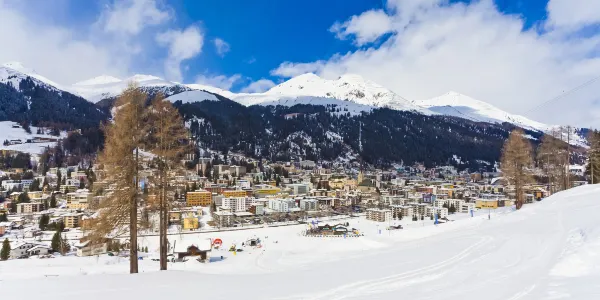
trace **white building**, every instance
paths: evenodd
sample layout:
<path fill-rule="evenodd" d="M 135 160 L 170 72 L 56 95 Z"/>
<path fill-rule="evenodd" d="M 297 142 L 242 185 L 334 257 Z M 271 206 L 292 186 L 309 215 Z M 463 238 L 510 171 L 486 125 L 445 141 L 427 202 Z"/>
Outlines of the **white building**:
<path fill-rule="evenodd" d="M 289 212 L 295 208 L 296 207 L 295 202 L 294 200 L 290 199 L 269 199 L 268 206 L 268 208 L 274 211 L 279 212 Z"/>
<path fill-rule="evenodd" d="M 437 207 L 429 206 L 427 207 L 426 216 L 432 218 L 433 217 L 437 214 L 439 218 L 446 218 L 448 215 L 448 209 L 443 207 Z"/>
<path fill-rule="evenodd" d="M 3 180 L 2 183 L 2 188 L 6 191 L 11 191 L 16 188 L 18 190 L 23 190 L 23 183 L 19 182 L 21 181 L 11 180 Z"/>
<path fill-rule="evenodd" d="M 469 203 L 464 200 L 460 199 L 439 199 L 435 201 L 434 202 L 434 206 L 438 208 L 443 208 L 445 203 L 448 209 L 452 206 L 456 207 L 456 212 L 461 213 L 468 213 L 472 210 L 475 210 L 475 203 Z"/>
<path fill-rule="evenodd" d="M 308 184 L 297 183 L 299 184 L 290 184 L 286 185 L 286 187 L 291 189 L 291 194 L 294 195 L 305 195 L 309 193 L 309 190 L 310 188 Z"/>
<path fill-rule="evenodd" d="M 303 199 L 299 201 L 300 206 L 300 209 L 304 211 L 314 211 L 318 210 L 318 200 L 314 199 Z"/>
<path fill-rule="evenodd" d="M 221 206 L 222 208 L 231 210 L 233 212 L 242 212 L 247 211 L 248 208 L 256 203 L 256 202 L 255 198 L 251 197 L 227 197 L 221 199 Z"/>
<path fill-rule="evenodd" d="M 366 216 L 368 220 L 370 220 L 378 222 L 387 222 L 392 220 L 392 210 L 390 209 L 382 209 L 370 208 L 372 209 L 367 209 L 367 213 Z"/>
<path fill-rule="evenodd" d="M 383 195 L 382 198 L 383 203 L 389 205 L 403 205 L 405 204 L 405 200 L 403 197 L 395 195 Z"/>
<path fill-rule="evenodd" d="M 38 244 L 26 242 L 20 242 L 22 243 L 18 243 L 11 245 L 10 256 L 12 258 L 17 258 L 21 256 L 28 255 L 28 254 L 27 250 L 31 249 L 36 246 L 38 246 Z"/>

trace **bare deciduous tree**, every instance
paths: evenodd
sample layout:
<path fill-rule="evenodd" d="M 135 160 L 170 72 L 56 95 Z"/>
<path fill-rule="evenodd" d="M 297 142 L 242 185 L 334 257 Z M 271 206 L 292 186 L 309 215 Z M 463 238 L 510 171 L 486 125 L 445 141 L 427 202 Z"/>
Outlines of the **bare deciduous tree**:
<path fill-rule="evenodd" d="M 149 120 L 152 125 L 147 145 L 149 150 L 156 156 L 155 160 L 157 167 L 157 172 L 153 180 L 152 194 L 154 195 L 154 202 L 150 203 L 152 208 L 156 209 L 159 214 L 160 256 L 160 270 L 167 270 L 167 259 L 168 243 L 167 239 L 168 215 L 174 195 L 170 188 L 170 180 L 174 175 L 183 170 L 183 166 L 180 162 L 185 152 L 189 150 L 187 141 L 189 134 L 176 108 L 169 102 L 164 100 L 163 96 L 159 93 L 153 101 L 149 111 Z"/>
<path fill-rule="evenodd" d="M 113 238 L 129 234 L 130 256 L 130 273 L 138 273 L 138 247 L 137 243 L 138 223 L 138 200 L 140 193 L 138 186 L 140 169 L 139 148 L 146 135 L 146 116 L 145 103 L 147 96 L 144 92 L 140 91 L 135 84 L 130 84 L 117 100 L 115 107 L 114 122 L 106 127 L 106 138 L 103 152 L 99 155 L 99 163 L 103 166 L 106 184 L 114 189 L 107 193 L 106 197 L 100 204 L 98 217 L 93 220 L 89 239 L 100 241 L 108 237 Z"/>
<path fill-rule="evenodd" d="M 509 137 L 503 146 L 501 162 L 501 170 L 505 179 L 511 184 L 515 186 L 516 198 L 515 202 L 517 210 L 521 208 L 524 202 L 524 186 L 532 180 L 531 169 L 533 165 L 532 152 L 532 148 L 530 143 L 524 136 L 524 132 L 520 129 L 516 129 L 511 132 Z"/>

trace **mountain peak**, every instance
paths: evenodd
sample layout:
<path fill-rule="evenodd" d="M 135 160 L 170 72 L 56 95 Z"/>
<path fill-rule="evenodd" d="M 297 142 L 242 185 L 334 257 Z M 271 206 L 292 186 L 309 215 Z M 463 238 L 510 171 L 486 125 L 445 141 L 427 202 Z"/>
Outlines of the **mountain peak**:
<path fill-rule="evenodd" d="M 8 62 L 3 64 L 2 66 L 13 69 L 13 70 L 30 72 L 31 70 L 25 67 L 22 63 L 14 61 L 12 62 Z"/>
<path fill-rule="evenodd" d="M 121 79 L 112 76 L 106 75 L 101 75 L 96 77 L 76 83 L 73 85 L 80 86 L 93 85 L 108 84 L 112 83 L 121 82 Z"/>
<path fill-rule="evenodd" d="M 366 81 L 361 75 L 355 74 L 343 74 L 338 80 L 346 82 L 364 82 Z"/>
<path fill-rule="evenodd" d="M 139 74 L 135 74 L 135 75 L 125 80 L 128 81 L 132 81 L 139 82 L 144 81 L 159 80 L 163 80 L 162 78 L 152 75 Z"/>

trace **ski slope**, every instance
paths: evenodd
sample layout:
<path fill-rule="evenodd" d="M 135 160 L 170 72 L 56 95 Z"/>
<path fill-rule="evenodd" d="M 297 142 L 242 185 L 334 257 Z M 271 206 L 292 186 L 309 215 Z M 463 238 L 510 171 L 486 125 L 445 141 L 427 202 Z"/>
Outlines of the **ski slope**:
<path fill-rule="evenodd" d="M 88 299 L 156 299 L 167 296 L 172 299 L 196 297 L 206 299 L 397 299 L 495 299 L 499 300 L 548 299 L 596 299 L 600 293 L 600 228 L 596 216 L 599 209 L 600 185 L 579 187 L 557 194 L 538 203 L 527 205 L 520 211 L 504 210 L 492 214 L 491 221 L 487 217 L 487 211 L 478 211 L 474 218 L 462 216 L 455 222 L 436 226 L 420 221 L 401 231 L 379 233 L 374 222 L 354 219 L 351 226 L 363 228 L 364 238 L 309 238 L 298 235 L 302 227 L 294 226 L 181 236 L 191 241 L 198 238 L 219 237 L 228 245 L 255 234 L 265 239 L 263 249 L 248 249 L 235 255 L 225 251 L 214 251 L 212 256 L 218 258 L 209 264 L 201 264 L 193 260 L 183 263 L 170 264 L 170 272 L 157 272 L 158 264 L 149 260 L 140 261 L 140 275 L 127 275 L 127 259 L 103 256 L 98 259 L 69 257 L 41 260 L 12 260 L 0 263 L 0 283 L 4 297 L 57 299 L 84 296 Z M 154 249 L 157 241 L 145 236 L 142 242 Z M 220 255 L 226 256 L 221 262 Z"/>

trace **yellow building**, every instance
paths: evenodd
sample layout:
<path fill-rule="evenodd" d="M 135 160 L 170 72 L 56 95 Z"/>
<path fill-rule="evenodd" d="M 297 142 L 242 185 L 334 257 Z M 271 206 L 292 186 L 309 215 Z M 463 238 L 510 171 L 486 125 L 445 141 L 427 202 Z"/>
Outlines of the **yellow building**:
<path fill-rule="evenodd" d="M 80 214 L 69 214 L 63 216 L 63 221 L 65 228 L 75 228 L 80 226 L 82 219 L 82 215 Z"/>
<path fill-rule="evenodd" d="M 254 192 L 257 194 L 262 195 L 273 195 L 278 194 L 281 190 L 282 189 L 273 186 L 267 185 L 257 185 Z"/>
<path fill-rule="evenodd" d="M 332 189 L 343 189 L 344 185 L 345 185 L 345 181 L 342 179 L 334 179 L 329 181 L 329 187 Z"/>
<path fill-rule="evenodd" d="M 246 191 L 242 190 L 225 190 L 227 191 L 223 191 L 223 195 L 225 198 L 234 197 L 246 197 L 247 195 Z"/>
<path fill-rule="evenodd" d="M 41 192 L 43 191 L 31 191 L 27 192 L 29 198 L 32 199 L 41 198 L 43 193 Z"/>
<path fill-rule="evenodd" d="M 183 221 L 183 229 L 191 230 L 192 229 L 198 229 L 199 227 L 199 225 L 198 218 L 194 217 L 185 217 Z"/>
<path fill-rule="evenodd" d="M 499 207 L 499 206 L 503 206 L 504 202 L 500 200 L 490 199 L 477 199 L 476 202 L 475 207 L 480 209 L 484 208 L 489 209 L 495 209 Z"/>
<path fill-rule="evenodd" d="M 187 206 L 210 206 L 212 202 L 212 193 L 208 191 L 204 190 L 196 190 L 198 191 L 188 192 L 186 195 L 186 202 Z"/>
<path fill-rule="evenodd" d="M 68 193 L 66 194 L 67 206 L 68 209 L 88 209 L 89 205 L 92 201 L 93 197 L 93 194 L 89 192 L 85 191 L 78 191 L 80 192 Z"/>

